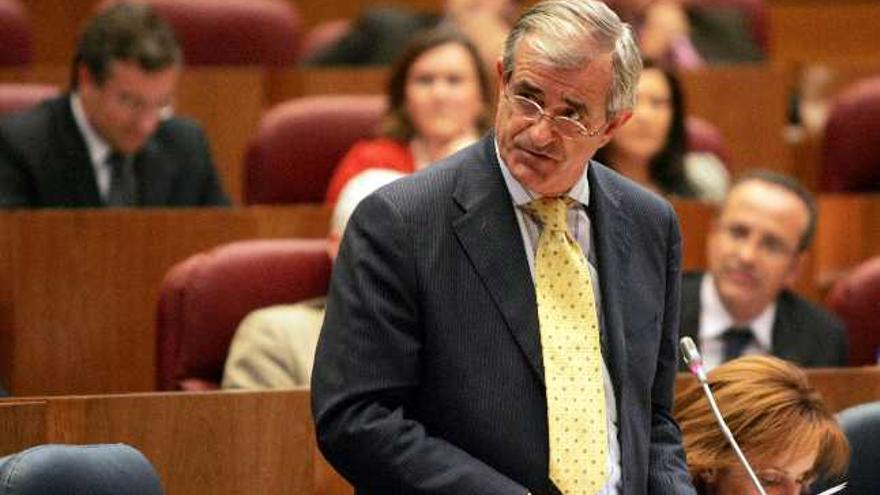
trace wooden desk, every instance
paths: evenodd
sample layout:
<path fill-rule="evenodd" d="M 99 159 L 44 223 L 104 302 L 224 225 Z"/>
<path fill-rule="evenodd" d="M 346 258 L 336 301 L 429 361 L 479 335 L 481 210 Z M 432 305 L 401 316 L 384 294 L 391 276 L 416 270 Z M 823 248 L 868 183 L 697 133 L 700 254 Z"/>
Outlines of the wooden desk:
<path fill-rule="evenodd" d="M 682 83 L 685 96 L 687 113 L 701 117 L 714 124 L 721 131 L 732 157 L 732 170 L 735 174 L 747 169 L 757 167 L 790 173 L 796 169 L 795 164 L 790 163 L 789 152 L 785 144 L 783 133 L 786 123 L 788 88 L 785 71 L 781 68 L 757 65 L 711 67 L 682 73 Z"/>
<path fill-rule="evenodd" d="M 266 83 L 266 97 L 267 107 L 295 98 L 306 96 L 336 94 L 385 94 L 388 75 L 390 70 L 386 67 L 372 67 L 368 68 L 305 68 L 271 71 L 267 74 Z"/>
<path fill-rule="evenodd" d="M 770 17 L 769 42 L 772 59 L 776 61 L 794 60 L 807 61 L 857 56 L 876 56 L 875 34 L 880 24 L 880 3 L 875 0 L 767 0 Z"/>
<path fill-rule="evenodd" d="M 263 110 L 266 74 L 260 68 L 188 68 L 183 72 L 176 94 L 176 109 L 180 115 L 193 118 L 201 124 L 210 143 L 214 162 L 231 198 L 240 204 L 243 194 L 243 160 L 247 144 L 256 129 Z M 53 84 L 61 88 L 68 88 L 69 68 L 65 65 L 44 65 L 26 69 L 0 69 L 0 82 L 35 82 Z"/>
<path fill-rule="evenodd" d="M 820 212 L 813 252 L 814 252 L 813 284 L 825 292 L 838 279 L 859 264 L 873 256 L 880 255 L 880 194 L 835 194 L 819 196 L 818 203 Z"/>
<path fill-rule="evenodd" d="M 82 443 L 125 442 L 141 450 L 155 466 L 169 495 L 204 493 L 218 494 L 288 493 L 300 495 L 351 495 L 352 489 L 322 458 L 316 447 L 307 390 L 249 392 L 182 392 L 64 397 L 40 397 L 0 400 L 0 456 L 46 442 Z M 810 381 L 823 396 L 833 411 L 880 399 L 880 367 L 807 370 Z M 689 374 L 679 374 L 676 385 L 679 390 L 695 382 Z"/>
<path fill-rule="evenodd" d="M 20 433 L 14 437 L 0 436 L 0 456 L 42 443 L 127 443 L 141 450 L 157 469 L 167 495 L 212 494 L 316 494 L 316 459 L 320 458 L 316 448 L 310 412 L 308 391 L 259 392 L 163 393 L 68 397 L 39 397 L 25 402 L 0 399 L 0 426 Z"/>
<path fill-rule="evenodd" d="M 260 207 L 233 209 L 20 211 L 0 213 L 0 381 L 15 395 L 128 392 L 155 390 L 155 312 L 159 285 L 170 266 L 197 252 L 235 240 L 254 238 L 291 237 L 325 237 L 329 215 L 321 205 L 286 207 Z"/>
<path fill-rule="evenodd" d="M 810 383 L 822 396 L 831 411 L 835 413 L 847 408 L 860 404 L 880 400 L 880 367 L 859 367 L 857 368 L 820 368 L 806 369 Z M 676 381 L 676 391 L 678 392 L 696 384 L 695 378 L 688 373 L 678 373 Z"/>

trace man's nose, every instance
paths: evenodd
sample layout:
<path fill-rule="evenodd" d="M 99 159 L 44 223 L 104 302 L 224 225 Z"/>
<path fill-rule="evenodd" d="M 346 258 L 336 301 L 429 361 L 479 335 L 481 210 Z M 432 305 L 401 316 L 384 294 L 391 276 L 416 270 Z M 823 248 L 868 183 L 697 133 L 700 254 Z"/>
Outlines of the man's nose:
<path fill-rule="evenodd" d="M 529 130 L 531 139 L 534 145 L 540 147 L 545 147 L 553 142 L 557 138 L 553 121 L 545 115 L 540 117 L 537 121 L 533 122 Z"/>

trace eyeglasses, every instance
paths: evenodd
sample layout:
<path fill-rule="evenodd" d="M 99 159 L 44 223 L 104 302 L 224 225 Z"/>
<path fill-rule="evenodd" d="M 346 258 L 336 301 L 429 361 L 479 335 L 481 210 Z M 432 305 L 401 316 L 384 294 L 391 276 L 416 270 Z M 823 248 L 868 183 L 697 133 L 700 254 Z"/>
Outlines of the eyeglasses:
<path fill-rule="evenodd" d="M 578 138 L 583 136 L 594 137 L 598 135 L 603 126 L 600 126 L 592 131 L 578 120 L 574 118 L 561 115 L 551 115 L 545 111 L 543 107 L 538 103 L 531 99 L 520 95 L 510 95 L 508 92 L 509 88 L 505 87 L 503 94 L 511 106 L 515 114 L 532 123 L 536 123 L 546 116 L 559 134 L 566 138 L 573 139 Z"/>
<path fill-rule="evenodd" d="M 151 103 L 139 97 L 123 91 L 114 91 L 111 95 L 116 103 L 126 111 L 132 114 L 139 115 L 149 114 L 151 115 L 155 114 L 161 119 L 166 119 L 172 116 L 173 112 L 173 104 L 165 102 L 161 103 Z"/>
<path fill-rule="evenodd" d="M 776 258 L 786 258 L 792 255 L 796 252 L 797 248 L 789 245 L 782 239 L 778 237 L 770 235 L 762 235 L 758 240 L 757 249 L 767 255 Z M 735 223 L 726 223 L 721 225 L 721 230 L 725 237 L 731 242 L 740 245 L 750 242 L 753 233 L 749 226 L 733 222 Z"/>

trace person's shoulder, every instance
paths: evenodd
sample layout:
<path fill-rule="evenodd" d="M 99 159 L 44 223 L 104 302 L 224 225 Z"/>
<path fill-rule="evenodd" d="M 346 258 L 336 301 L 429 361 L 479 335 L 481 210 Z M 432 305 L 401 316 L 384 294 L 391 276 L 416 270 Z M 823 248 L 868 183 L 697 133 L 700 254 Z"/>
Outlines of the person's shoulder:
<path fill-rule="evenodd" d="M 0 132 L 7 141 L 29 145 L 34 140 L 43 141 L 50 133 L 56 120 L 62 117 L 63 105 L 68 104 L 68 98 L 59 96 L 44 101 L 28 109 L 8 114 L 0 117 Z"/>
<path fill-rule="evenodd" d="M 778 310 L 785 312 L 787 318 L 791 318 L 798 328 L 809 329 L 819 332 L 841 334 L 846 330 L 843 323 L 835 314 L 823 307 L 789 290 L 783 290 L 777 299 Z"/>
<path fill-rule="evenodd" d="M 155 133 L 156 138 L 163 141 L 184 141 L 196 138 L 202 139 L 205 134 L 198 122 L 191 118 L 182 116 L 172 116 L 162 120 Z"/>
<path fill-rule="evenodd" d="M 590 164 L 590 168 L 602 190 L 620 202 L 620 206 L 638 217 L 648 220 L 655 220 L 659 217 L 665 217 L 674 214 L 671 204 L 667 199 L 655 192 L 647 189 L 629 178 L 594 160 Z"/>

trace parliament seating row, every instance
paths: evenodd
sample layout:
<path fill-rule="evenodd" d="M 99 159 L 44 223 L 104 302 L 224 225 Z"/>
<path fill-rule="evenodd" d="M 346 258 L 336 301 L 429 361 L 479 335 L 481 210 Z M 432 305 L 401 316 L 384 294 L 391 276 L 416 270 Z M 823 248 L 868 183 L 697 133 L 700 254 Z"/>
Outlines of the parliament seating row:
<path fill-rule="evenodd" d="M 300 495 L 350 495 L 353 489 L 324 460 L 316 446 L 307 388 L 301 390 L 252 392 L 236 391 L 189 393 L 185 392 L 43 397 L 0 399 L 0 457 L 42 443 L 127 443 L 142 451 L 157 469 L 167 495 L 206 493 L 218 495 L 249 495 L 255 493 L 294 493 Z M 834 412 L 880 398 L 880 371 L 876 368 L 808 369 L 808 377 Z M 693 382 L 691 375 L 680 374 L 676 385 L 679 389 Z"/>
<path fill-rule="evenodd" d="M 348 69 L 267 71 L 253 68 L 190 68 L 184 72 L 177 98 L 179 114 L 192 116 L 201 122 L 211 143 L 214 157 L 227 190 L 237 203 L 245 200 L 246 175 L 243 164 L 248 145 L 270 118 L 269 111 L 294 98 L 311 95 L 378 95 L 383 93 L 387 69 Z M 821 162 L 821 140 L 809 139 L 793 144 L 785 140 L 789 99 L 800 65 L 772 66 L 721 67 L 683 73 L 682 79 L 687 97 L 687 112 L 714 125 L 724 138 L 729 158 L 728 164 L 734 174 L 753 167 L 766 168 L 796 176 L 813 189 L 818 187 Z M 64 88 L 68 74 L 67 66 L 41 66 L 30 69 L 8 69 L 0 71 L 0 83 L 35 83 Z M 880 60 L 875 57 L 868 61 L 843 63 L 837 69 L 839 86 L 870 74 L 880 74 Z M 309 139 L 311 150 L 288 160 L 291 167 L 321 159 L 334 161 L 341 151 L 330 151 L 327 146 L 332 137 Z M 320 185 L 309 183 L 308 187 L 316 187 L 311 196 L 318 198 L 324 194 Z"/>
<path fill-rule="evenodd" d="M 172 266 L 190 256 L 216 246 L 239 240 L 266 238 L 320 238 L 326 235 L 329 212 L 321 205 L 302 205 L 287 207 L 255 207 L 221 210 L 18 211 L 0 213 L 0 380 L 14 395 L 153 391 L 157 385 L 157 334 L 155 317 L 162 279 Z M 880 195 L 821 197 L 817 239 L 798 290 L 818 302 L 835 279 L 880 250 Z M 683 264 L 686 270 L 704 268 L 705 245 L 714 210 L 699 202 L 677 202 L 675 206 L 681 220 L 684 241 Z"/>
<path fill-rule="evenodd" d="M 766 37 L 771 59 L 775 61 L 828 59 L 838 56 L 873 55 L 873 45 L 869 42 L 880 21 L 880 4 L 872 0 L 764 0 L 769 17 Z M 27 11 L 33 26 L 33 60 L 38 64 L 68 64 L 72 57 L 74 45 L 79 28 L 92 13 L 99 0 L 71 0 L 60 3 L 53 0 L 27 0 Z M 381 5 L 398 5 L 429 12 L 442 12 L 444 0 L 337 0 L 330 2 L 322 0 L 285 0 L 298 15 L 299 21 L 307 28 L 340 19 L 353 19 L 366 7 Z M 520 1 L 523 6 L 532 5 L 533 0 Z"/>

